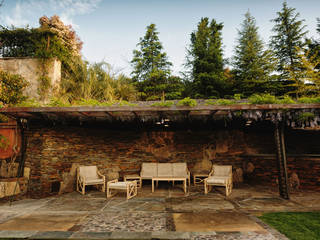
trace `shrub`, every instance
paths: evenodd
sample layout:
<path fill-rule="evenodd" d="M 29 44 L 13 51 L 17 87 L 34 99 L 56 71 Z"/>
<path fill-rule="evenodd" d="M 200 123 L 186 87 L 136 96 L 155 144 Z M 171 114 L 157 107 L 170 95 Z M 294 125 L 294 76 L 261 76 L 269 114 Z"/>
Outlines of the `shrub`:
<path fill-rule="evenodd" d="M 20 102 L 26 99 L 26 98 L 23 94 L 23 92 L 24 88 L 28 85 L 27 81 L 20 75 L 16 74 L 12 74 L 2 71 L 0 71 L 0 101 L 5 104 L 15 104 Z"/>
<path fill-rule="evenodd" d="M 282 104 L 294 104 L 296 103 L 290 96 L 286 95 L 281 99 L 277 100 L 277 103 Z"/>
<path fill-rule="evenodd" d="M 16 107 L 40 107 L 42 106 L 37 100 L 33 99 L 29 98 L 31 99 L 27 99 L 19 103 L 14 105 Z"/>
<path fill-rule="evenodd" d="M 233 100 L 225 99 L 220 99 L 216 100 L 207 100 L 205 101 L 205 105 L 231 105 L 237 103 Z"/>
<path fill-rule="evenodd" d="M 189 98 L 191 97 L 187 97 L 181 100 L 176 104 L 179 106 L 188 106 L 193 107 L 197 105 L 197 104 L 196 100 L 192 99 Z"/>
<path fill-rule="evenodd" d="M 170 107 L 175 103 L 172 101 L 160 101 L 162 102 L 157 102 L 152 104 L 151 106 L 158 107 Z"/>
<path fill-rule="evenodd" d="M 250 104 L 273 104 L 277 103 L 277 101 L 276 97 L 270 94 L 255 94 L 251 96 L 248 99 Z"/>
<path fill-rule="evenodd" d="M 320 96 L 316 97 L 302 97 L 297 100 L 299 103 L 305 103 L 309 104 L 316 103 L 320 103 Z"/>
<path fill-rule="evenodd" d="M 314 113 L 308 112 L 304 112 L 300 114 L 299 114 L 297 118 L 297 121 L 301 123 L 308 121 L 312 121 L 313 120 L 315 116 Z"/>

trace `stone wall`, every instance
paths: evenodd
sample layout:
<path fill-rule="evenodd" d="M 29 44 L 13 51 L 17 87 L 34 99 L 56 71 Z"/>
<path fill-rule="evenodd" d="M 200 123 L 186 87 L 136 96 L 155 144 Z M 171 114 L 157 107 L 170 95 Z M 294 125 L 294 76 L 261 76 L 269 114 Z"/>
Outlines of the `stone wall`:
<path fill-rule="evenodd" d="M 251 157 L 275 152 L 273 132 L 265 128 L 240 130 L 232 129 L 205 131 L 147 131 L 110 130 L 101 128 L 97 129 L 80 127 L 64 127 L 44 128 L 31 128 L 27 133 L 28 141 L 26 160 L 26 166 L 31 168 L 29 192 L 32 197 L 41 197 L 57 193 L 56 187 L 63 179 L 63 175 L 70 171 L 72 164 L 91 165 L 97 165 L 100 171 L 104 174 L 113 169 L 119 169 L 120 177 L 127 173 L 140 172 L 141 162 L 186 162 L 191 172 L 197 170 L 206 164 L 199 164 L 204 160 L 215 163 L 232 164 L 234 170 L 238 168 L 246 169 L 249 163 L 252 171 L 244 176 L 246 181 L 253 182 L 262 182 L 266 184 L 276 184 L 275 180 L 277 175 L 276 161 L 274 157 Z M 302 188 L 316 188 L 320 190 L 319 172 L 320 164 L 320 159 L 288 158 L 289 175 L 294 171 L 298 174 Z M 289 146 L 299 146 L 300 152 L 304 149 L 306 153 L 320 153 L 318 148 L 312 148 L 319 143 L 320 133 L 316 131 L 311 134 L 304 132 L 294 131 L 287 134 L 291 136 L 287 141 Z M 308 138 L 308 142 L 300 142 L 306 134 Z"/>
<path fill-rule="evenodd" d="M 47 72 L 46 75 L 51 81 L 51 87 L 49 93 L 47 94 L 49 97 L 52 91 L 58 91 L 61 78 L 61 62 L 55 58 L 46 60 L 45 65 L 45 70 L 42 63 L 39 59 L 31 58 L 0 58 L 0 70 L 6 71 L 13 74 L 18 74 L 25 78 L 30 84 L 25 90 L 24 95 L 40 100 L 46 100 L 48 99 L 43 99 L 39 97 L 38 91 L 39 83 L 39 79 L 43 74 L 43 72 Z"/>

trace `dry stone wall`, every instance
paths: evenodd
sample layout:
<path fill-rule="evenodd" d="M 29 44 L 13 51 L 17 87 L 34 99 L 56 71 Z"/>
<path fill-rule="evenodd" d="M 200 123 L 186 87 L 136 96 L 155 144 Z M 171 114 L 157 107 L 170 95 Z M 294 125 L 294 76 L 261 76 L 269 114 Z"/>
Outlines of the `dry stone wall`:
<path fill-rule="evenodd" d="M 275 153 L 273 132 L 269 130 L 235 130 L 229 129 L 214 131 L 134 131 L 98 129 L 79 127 L 63 127 L 42 128 L 32 128 L 27 132 L 28 142 L 26 157 L 26 167 L 31 168 L 29 187 L 29 192 L 32 197 L 41 197 L 57 193 L 56 185 L 61 182 L 65 183 L 66 176 L 75 164 L 84 165 L 97 165 L 99 170 L 106 175 L 108 180 L 126 174 L 140 172 L 141 162 L 186 162 L 191 172 L 202 170 L 210 164 L 231 164 L 238 179 L 253 183 L 260 182 L 267 184 L 276 184 L 277 171 L 275 158 L 261 157 L 249 157 L 255 154 Z M 314 159 L 288 158 L 289 177 L 294 170 L 300 180 L 300 187 L 320 189 L 319 177 L 320 159 Z M 307 147 L 318 141 L 320 136 L 319 132 L 315 132 L 309 140 L 309 144 L 303 143 Z M 290 133 L 296 140 L 289 140 L 289 146 L 300 141 L 301 133 Z"/>

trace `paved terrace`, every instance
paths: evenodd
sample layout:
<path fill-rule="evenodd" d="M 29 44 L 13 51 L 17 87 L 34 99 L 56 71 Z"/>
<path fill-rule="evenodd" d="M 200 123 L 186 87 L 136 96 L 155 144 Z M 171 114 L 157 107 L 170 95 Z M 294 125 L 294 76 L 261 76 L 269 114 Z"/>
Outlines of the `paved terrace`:
<path fill-rule="evenodd" d="M 263 224 L 257 217 L 264 212 L 277 211 L 311 211 L 320 210 L 320 192 L 305 191 L 299 190 L 291 194 L 291 200 L 287 201 L 278 197 L 277 188 L 273 189 L 269 187 L 243 185 L 234 189 L 231 195 L 226 199 L 222 188 L 217 188 L 207 195 L 204 195 L 202 186 L 191 187 L 191 191 L 185 196 L 180 185 L 173 186 L 161 182 L 155 192 L 151 194 L 151 185 L 146 185 L 139 191 L 138 196 L 127 201 L 125 195 L 121 193 L 110 199 L 106 199 L 104 194 L 93 189 L 89 190 L 85 196 L 76 192 L 42 199 L 26 199 L 13 202 L 11 206 L 7 202 L 0 203 L 0 239 L 24 238 L 35 239 L 191 239 L 195 240 L 208 239 L 222 239 L 226 240 L 241 239 L 260 239 L 265 240 L 286 239 L 283 235 Z"/>

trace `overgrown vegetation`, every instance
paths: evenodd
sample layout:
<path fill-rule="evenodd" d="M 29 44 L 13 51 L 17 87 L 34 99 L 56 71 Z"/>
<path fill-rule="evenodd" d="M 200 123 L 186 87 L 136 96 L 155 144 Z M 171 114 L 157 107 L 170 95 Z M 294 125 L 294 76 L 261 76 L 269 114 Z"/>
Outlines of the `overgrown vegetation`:
<path fill-rule="evenodd" d="M 4 104 L 17 104 L 26 99 L 26 98 L 23 94 L 24 89 L 28 84 L 24 78 L 19 75 L 15 74 L 11 74 L 3 71 L 0 71 L 0 101 Z"/>
<path fill-rule="evenodd" d="M 158 101 L 160 102 L 156 102 L 151 105 L 151 106 L 158 107 L 170 107 L 175 104 L 174 103 L 173 101 Z"/>
<path fill-rule="evenodd" d="M 153 106 L 169 107 L 175 104 L 168 100 L 182 100 L 177 103 L 178 106 L 194 106 L 198 103 L 190 98 L 219 99 L 205 101 L 206 105 L 228 105 L 237 103 L 246 104 L 283 104 L 306 103 L 320 103 L 320 39 L 305 39 L 306 34 L 304 22 L 294 8 L 290 7 L 284 2 L 280 11 L 276 13 L 276 18 L 272 20 L 274 24 L 273 31 L 269 44 L 265 44 L 260 38 L 255 19 L 251 14 L 247 12 L 239 30 L 234 55 L 230 60 L 224 59 L 223 52 L 222 34 L 223 24 L 206 17 L 201 18 L 195 29 L 191 34 L 190 43 L 187 49 L 185 65 L 186 69 L 180 76 L 173 76 L 172 71 L 172 64 L 164 50 L 155 24 L 148 25 L 144 36 L 140 38 L 136 48 L 133 52 L 131 63 L 133 70 L 130 77 L 116 71 L 106 62 L 90 63 L 82 59 L 81 53 L 82 43 L 73 28 L 64 24 L 58 16 L 48 17 L 44 16 L 39 19 L 40 28 L 10 28 L 0 27 L 0 57 L 31 57 L 40 58 L 42 65 L 42 75 L 38 78 L 39 84 L 38 91 L 40 99 L 47 102 L 46 106 L 68 106 L 77 105 L 110 106 L 115 104 L 130 106 L 129 102 L 140 100 L 162 100 Z M 26 84 L 22 79 L 18 80 L 18 76 L 6 76 L 2 72 L 0 77 L 8 79 L 0 82 L 0 99 L 5 105 L 12 104 L 19 106 L 43 106 L 33 99 L 25 100 L 22 94 Z M 52 91 L 51 80 L 48 76 L 46 68 L 48 58 L 58 58 L 62 64 L 62 79 L 57 92 Z M 320 19 L 317 19 L 318 25 L 316 31 L 320 35 Z M 248 102 L 240 101 L 240 97 L 248 98 Z M 226 68 L 227 64 L 233 65 L 233 69 Z"/>
<path fill-rule="evenodd" d="M 178 100 L 177 106 L 184 106 L 195 107 L 197 105 L 197 101 L 194 99 L 189 98 L 191 97 L 187 97 L 183 99 L 179 101 Z"/>
<path fill-rule="evenodd" d="M 320 239 L 320 212 L 282 212 L 278 213 L 269 213 L 263 214 L 260 218 L 265 222 L 275 228 L 280 232 L 287 236 L 290 240 L 316 240 Z"/>

